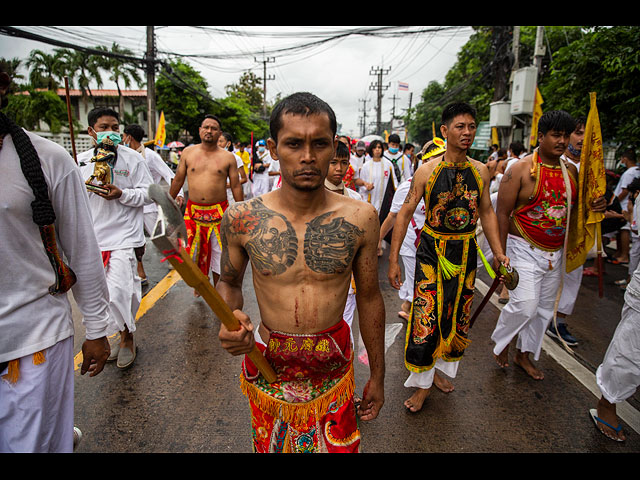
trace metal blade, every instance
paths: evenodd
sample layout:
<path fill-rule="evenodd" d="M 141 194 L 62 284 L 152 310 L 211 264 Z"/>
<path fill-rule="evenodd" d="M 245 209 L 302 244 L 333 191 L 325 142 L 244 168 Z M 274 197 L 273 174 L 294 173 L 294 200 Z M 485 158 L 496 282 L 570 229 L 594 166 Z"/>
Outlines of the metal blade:
<path fill-rule="evenodd" d="M 187 237 L 186 228 L 181 209 L 165 189 L 161 186 L 156 184 L 151 184 L 148 190 L 149 197 L 158 205 L 158 217 L 151 236 L 152 241 L 162 237 L 166 237 L 170 240 L 174 247 L 178 247 L 181 244 L 186 245 L 187 241 Z"/>

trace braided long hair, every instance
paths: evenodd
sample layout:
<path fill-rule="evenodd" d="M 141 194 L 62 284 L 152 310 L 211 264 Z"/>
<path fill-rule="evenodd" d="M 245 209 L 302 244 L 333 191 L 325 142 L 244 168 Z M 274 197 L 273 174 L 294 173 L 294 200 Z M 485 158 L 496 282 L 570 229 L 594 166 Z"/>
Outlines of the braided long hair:
<path fill-rule="evenodd" d="M 64 262 L 58 251 L 54 224 L 56 217 L 54 209 L 49 197 L 48 188 L 37 151 L 25 131 L 0 111 L 0 135 L 3 139 L 6 134 L 10 134 L 19 157 L 22 172 L 35 197 L 31 204 L 33 221 L 38 226 L 44 248 L 55 274 L 56 279 L 54 284 L 49 287 L 49 294 L 54 295 L 68 291 L 76 281 L 76 275 Z"/>

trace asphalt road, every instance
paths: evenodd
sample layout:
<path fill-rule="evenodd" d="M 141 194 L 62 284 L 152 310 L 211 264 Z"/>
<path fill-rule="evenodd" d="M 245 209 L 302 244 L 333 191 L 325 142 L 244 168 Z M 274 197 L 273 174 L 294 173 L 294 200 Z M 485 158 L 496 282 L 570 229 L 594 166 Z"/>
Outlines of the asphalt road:
<path fill-rule="evenodd" d="M 403 345 L 406 324 L 397 315 L 400 304 L 397 294 L 386 282 L 386 254 L 380 261 L 379 276 L 386 307 L 387 344 L 386 359 L 385 404 L 377 420 L 361 424 L 363 453 L 640 453 L 640 399 L 638 394 L 618 408 L 627 437 L 626 443 L 614 443 L 597 431 L 588 413 L 600 397 L 593 377 L 616 327 L 623 303 L 623 292 L 612 282 L 626 275 L 626 268 L 607 264 L 604 298 L 599 298 L 596 278 L 584 277 L 575 312 L 567 321 L 572 332 L 581 342 L 572 355 L 547 337 L 538 366 L 546 373 L 543 381 L 532 380 L 519 367 L 499 368 L 493 360 L 490 336 L 501 308 L 496 296 L 481 313 L 470 334 L 471 341 L 453 383 L 456 389 L 448 395 L 435 389 L 419 413 L 408 413 L 402 403 L 412 392 L 403 386 L 407 373 L 403 361 Z M 160 258 L 154 246 L 148 243 L 145 264 L 150 283 L 143 291 L 145 295 L 137 323 L 138 356 L 133 367 L 123 372 L 110 363 L 98 377 L 80 376 L 78 366 L 75 385 L 75 423 L 84 433 L 77 453 L 251 453 L 251 435 L 248 405 L 239 388 L 240 358 L 233 357 L 221 348 L 217 337 L 219 321 L 208 307 Z M 259 318 L 249 269 L 244 283 L 245 311 L 253 318 Z M 361 392 L 368 375 L 368 366 L 356 359 L 356 389 Z M 479 304 L 489 282 L 487 275 L 479 275 L 475 305 Z M 80 352 L 84 332 L 76 311 L 76 352 Z"/>

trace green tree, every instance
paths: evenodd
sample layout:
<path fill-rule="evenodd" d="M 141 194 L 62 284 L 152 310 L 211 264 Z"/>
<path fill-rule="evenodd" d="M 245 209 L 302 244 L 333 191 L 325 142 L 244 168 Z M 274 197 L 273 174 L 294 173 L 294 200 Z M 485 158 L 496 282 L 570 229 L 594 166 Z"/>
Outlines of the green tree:
<path fill-rule="evenodd" d="M 47 124 L 51 132 L 55 134 L 59 133 L 63 125 L 67 125 L 68 119 L 66 105 L 58 95 L 54 91 L 30 89 L 26 92 L 10 96 L 8 104 L 5 110 L 7 115 L 11 117 L 17 124 L 28 130 L 38 130 L 39 122 L 41 121 Z"/>
<path fill-rule="evenodd" d="M 194 68 L 181 60 L 177 60 L 172 62 L 161 71 L 156 81 L 156 91 L 157 95 L 156 104 L 158 112 L 164 111 L 166 123 L 167 139 L 181 139 L 181 132 L 185 131 L 195 139 L 199 139 L 198 130 L 204 115 L 212 112 L 213 104 L 208 92 L 208 83 Z"/>
<path fill-rule="evenodd" d="M 64 77 L 64 52 L 60 49 L 56 49 L 52 55 L 41 50 L 36 49 L 31 51 L 25 63 L 26 67 L 30 69 L 29 78 L 30 84 L 35 88 L 46 88 L 52 91 L 56 91 L 60 86 L 60 79 Z"/>
<path fill-rule="evenodd" d="M 620 144 L 624 148 L 631 146 L 638 147 L 640 136 L 640 84 L 638 80 L 640 71 L 640 26 L 614 26 L 612 27 L 597 27 L 555 52 L 548 77 L 541 86 L 541 93 L 545 101 L 544 109 L 563 109 L 575 115 L 587 115 L 589 108 L 589 92 L 596 92 L 598 110 L 604 140 Z"/>
<path fill-rule="evenodd" d="M 140 73 L 141 66 L 132 63 L 127 59 L 117 58 L 120 56 L 135 56 L 131 50 L 120 47 L 115 41 L 109 49 L 103 46 L 96 47 L 97 50 L 102 50 L 111 54 L 103 56 L 98 62 L 99 66 L 109 73 L 109 79 L 115 83 L 118 92 L 119 100 L 119 109 L 120 115 L 124 117 L 124 100 L 121 88 L 121 84 L 128 90 L 134 83 L 140 87 L 145 83 L 142 79 Z"/>
<path fill-rule="evenodd" d="M 248 70 L 247 72 L 243 73 L 237 83 L 226 86 L 225 90 L 228 96 L 232 96 L 238 98 L 244 98 L 249 106 L 255 111 L 261 110 L 263 105 L 263 98 L 262 79 L 256 76 L 256 74 Z"/>

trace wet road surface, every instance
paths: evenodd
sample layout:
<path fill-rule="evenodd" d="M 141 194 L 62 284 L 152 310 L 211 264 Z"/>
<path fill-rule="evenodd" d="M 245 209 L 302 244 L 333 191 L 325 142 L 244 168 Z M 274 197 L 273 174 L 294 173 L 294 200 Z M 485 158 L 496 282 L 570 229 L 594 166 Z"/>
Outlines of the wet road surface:
<path fill-rule="evenodd" d="M 516 365 L 501 370 L 494 362 L 490 337 L 501 307 L 496 294 L 480 315 L 470 333 L 471 341 L 453 383 L 456 391 L 446 394 L 434 389 L 419 413 L 408 413 L 402 403 L 413 391 L 402 386 L 408 375 L 403 362 L 405 323 L 397 315 L 401 302 L 386 280 L 386 253 L 380 260 L 379 277 L 386 307 L 386 327 L 391 336 L 386 354 L 385 404 L 377 420 L 361 424 L 363 453 L 640 453 L 640 397 L 638 393 L 617 409 L 628 441 L 616 444 L 597 431 L 588 413 L 600 397 L 593 377 L 618 323 L 625 293 L 612 283 L 627 275 L 625 266 L 606 265 L 604 298 L 598 298 L 597 278 L 584 276 L 575 312 L 567 321 L 570 330 L 580 341 L 572 356 L 548 337 L 537 365 L 545 372 L 545 380 L 535 381 Z M 75 386 L 75 423 L 84 433 L 77 453 L 251 453 L 249 410 L 239 386 L 240 358 L 233 357 L 221 348 L 217 336 L 220 322 L 206 304 L 163 262 L 152 243 L 148 243 L 144 263 L 151 284 L 145 288 L 135 336 L 139 352 L 134 367 L 121 372 L 112 362 L 96 377 L 81 376 L 77 368 Z M 259 318 L 249 267 L 244 283 L 245 311 L 254 319 Z M 368 377 L 368 367 L 356 358 L 356 387 L 360 395 Z M 488 290 L 489 276 L 479 274 L 474 309 Z M 84 331 L 76 314 L 76 352 L 80 352 Z M 356 339 L 358 325 L 354 325 Z"/>

